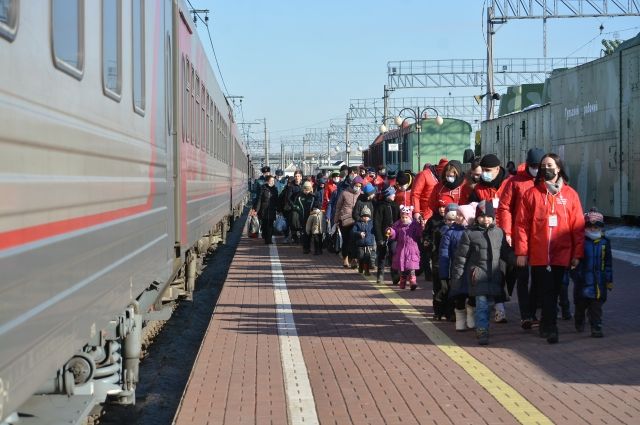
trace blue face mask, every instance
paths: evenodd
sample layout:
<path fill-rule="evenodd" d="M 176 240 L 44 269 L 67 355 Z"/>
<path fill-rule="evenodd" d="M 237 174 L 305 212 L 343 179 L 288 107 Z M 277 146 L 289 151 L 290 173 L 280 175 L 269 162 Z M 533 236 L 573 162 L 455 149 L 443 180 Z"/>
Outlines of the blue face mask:
<path fill-rule="evenodd" d="M 482 171 L 481 179 L 485 182 L 491 182 L 493 179 L 492 173 L 490 172 L 485 172 L 487 171 L 483 172 Z"/>

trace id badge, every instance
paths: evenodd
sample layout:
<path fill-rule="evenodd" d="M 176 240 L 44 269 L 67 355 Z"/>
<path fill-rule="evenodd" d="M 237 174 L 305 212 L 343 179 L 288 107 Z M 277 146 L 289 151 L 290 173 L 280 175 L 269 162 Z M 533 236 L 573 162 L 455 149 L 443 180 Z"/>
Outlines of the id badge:
<path fill-rule="evenodd" d="M 550 227 L 556 227 L 558 224 L 558 219 L 557 215 L 550 215 L 548 221 L 549 228 Z"/>
<path fill-rule="evenodd" d="M 498 208 L 499 204 L 499 198 L 493 198 L 492 200 L 493 208 L 496 209 Z"/>

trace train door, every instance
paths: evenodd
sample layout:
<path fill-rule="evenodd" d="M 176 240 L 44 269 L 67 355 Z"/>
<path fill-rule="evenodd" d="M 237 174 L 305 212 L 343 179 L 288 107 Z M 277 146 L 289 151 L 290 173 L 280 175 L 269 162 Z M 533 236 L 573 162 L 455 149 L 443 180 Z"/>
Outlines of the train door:
<path fill-rule="evenodd" d="M 165 36 L 164 79 L 166 122 L 167 146 L 167 153 L 169 158 L 167 162 L 167 180 L 168 184 L 167 199 L 167 204 L 170 217 L 167 230 L 171 241 L 175 241 L 177 237 L 176 217 L 177 213 L 175 202 L 175 194 L 177 191 L 175 176 L 178 170 L 176 160 L 177 133 L 177 102 L 176 81 L 179 76 L 176 66 L 176 57 L 177 47 L 174 27 L 175 23 L 173 7 L 173 2 L 163 2 L 164 8 L 164 30 Z M 168 253 L 173 257 L 175 256 L 174 252 Z"/>
<path fill-rule="evenodd" d="M 621 216 L 640 216 L 640 196 L 637 187 L 640 182 L 640 125 L 638 117 L 640 117 L 640 45 L 624 50 L 621 54 L 621 124 L 621 143 L 624 153 L 621 157 L 621 179 L 622 203 Z"/>

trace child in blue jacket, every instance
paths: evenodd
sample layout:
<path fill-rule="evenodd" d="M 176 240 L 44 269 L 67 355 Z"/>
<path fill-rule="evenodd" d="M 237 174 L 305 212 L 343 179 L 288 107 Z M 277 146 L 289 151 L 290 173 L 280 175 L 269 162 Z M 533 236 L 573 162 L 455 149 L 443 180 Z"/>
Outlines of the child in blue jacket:
<path fill-rule="evenodd" d="M 602 214 L 593 209 L 585 215 L 585 233 L 584 256 L 579 265 L 570 273 L 574 284 L 575 321 L 575 328 L 579 333 L 584 331 L 586 313 L 589 319 L 591 330 L 591 336 L 596 338 L 603 337 L 602 326 L 602 306 L 606 300 L 608 291 L 613 288 L 611 243 L 604 235 L 604 219 Z"/>
<path fill-rule="evenodd" d="M 374 234 L 373 223 L 371 220 L 371 211 L 368 206 L 364 206 L 360 212 L 360 218 L 353 226 L 351 232 L 357 254 L 359 268 L 359 272 L 369 276 L 370 274 L 370 270 L 375 263 L 376 257 L 376 242 Z"/>

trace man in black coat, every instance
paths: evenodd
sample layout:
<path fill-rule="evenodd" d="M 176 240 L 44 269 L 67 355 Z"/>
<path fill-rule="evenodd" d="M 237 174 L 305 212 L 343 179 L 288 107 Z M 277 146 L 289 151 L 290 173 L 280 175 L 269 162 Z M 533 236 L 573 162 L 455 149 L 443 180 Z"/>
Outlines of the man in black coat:
<path fill-rule="evenodd" d="M 265 177 L 265 183 L 262 187 L 256 201 L 255 207 L 254 208 L 261 223 L 262 235 L 265 241 L 265 244 L 272 244 L 272 239 L 274 223 L 276 216 L 278 204 L 278 192 L 275 186 L 275 177 L 270 175 Z"/>

